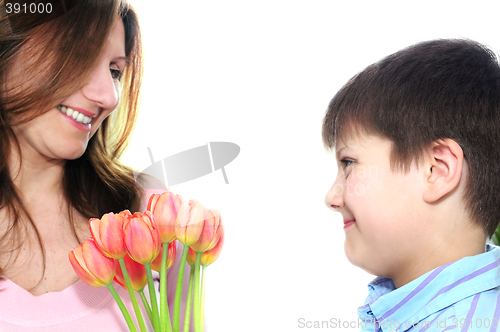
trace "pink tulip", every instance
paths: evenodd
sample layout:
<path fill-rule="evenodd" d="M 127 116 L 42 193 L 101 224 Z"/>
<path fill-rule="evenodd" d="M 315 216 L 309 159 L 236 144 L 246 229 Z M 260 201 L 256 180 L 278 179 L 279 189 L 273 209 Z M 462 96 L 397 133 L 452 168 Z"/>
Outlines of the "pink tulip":
<path fill-rule="evenodd" d="M 89 238 L 69 253 L 69 259 L 77 275 L 86 283 L 91 286 L 96 287 L 106 286 L 112 283 L 115 273 L 115 260 L 111 258 L 104 256 L 95 243 L 94 239 Z"/>
<path fill-rule="evenodd" d="M 167 268 L 167 269 L 171 267 L 175 261 L 177 249 L 177 244 L 175 241 L 168 244 Z M 162 257 L 163 249 L 163 245 L 162 247 L 159 254 L 155 260 L 151 263 L 151 269 L 160 272 L 161 270 Z"/>
<path fill-rule="evenodd" d="M 159 233 L 154 221 L 152 215 L 148 210 L 143 214 L 137 212 L 132 215 L 130 219 L 125 220 L 123 230 L 125 246 L 128 253 L 133 260 L 144 265 L 150 264 L 158 255 L 160 251 L 160 245 L 161 245 Z"/>
<path fill-rule="evenodd" d="M 205 209 L 202 203 L 192 199 L 191 200 L 183 202 L 179 211 L 177 220 L 176 221 L 175 233 L 177 238 L 182 244 L 186 246 L 190 246 L 198 240 L 203 230 L 203 226 Z"/>
<path fill-rule="evenodd" d="M 201 255 L 201 261 L 200 265 L 204 266 L 208 266 L 214 262 L 219 258 L 224 242 L 224 230 L 221 226 L 220 236 L 218 241 L 213 248 L 203 252 Z M 190 265 L 193 266 L 196 259 L 197 252 L 190 248 L 188 253 L 187 260 Z M 192 265 L 190 261 L 194 263 Z"/>
<path fill-rule="evenodd" d="M 197 252 L 203 252 L 212 248 L 219 240 L 222 228 L 222 221 L 220 211 L 213 209 L 205 209 L 203 228 L 201 234 L 199 238 L 195 243 L 190 246 L 190 248 Z"/>
<path fill-rule="evenodd" d="M 89 220 L 90 230 L 93 237 L 98 247 L 102 252 L 106 256 L 117 259 L 122 258 L 127 254 L 123 238 L 123 225 L 126 218 L 126 214 L 115 214 L 111 212 L 103 215 L 101 219 L 93 218 Z"/>
<path fill-rule="evenodd" d="M 123 258 L 129 276 L 131 281 L 132 287 L 134 291 L 138 291 L 143 290 L 147 283 L 147 277 L 146 273 L 145 266 L 135 261 L 127 255 Z M 116 267 L 116 274 L 114 280 L 124 288 L 126 289 L 126 282 L 123 275 L 119 262 L 115 259 Z"/>
<path fill-rule="evenodd" d="M 165 193 L 151 195 L 148 205 L 147 210 L 151 212 L 153 215 L 160 234 L 161 242 L 165 243 L 169 243 L 175 240 L 175 225 L 178 213 L 182 204 L 182 197 L 171 192 L 163 192 Z"/>

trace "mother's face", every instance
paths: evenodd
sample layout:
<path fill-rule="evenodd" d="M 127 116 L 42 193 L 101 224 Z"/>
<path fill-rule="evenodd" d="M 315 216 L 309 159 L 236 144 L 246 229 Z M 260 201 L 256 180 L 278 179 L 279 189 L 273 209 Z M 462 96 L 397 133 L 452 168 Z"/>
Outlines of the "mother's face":
<path fill-rule="evenodd" d="M 121 88 L 119 78 L 126 65 L 125 50 L 125 35 L 123 23 L 120 17 L 117 17 L 103 49 L 102 55 L 81 88 L 64 100 L 56 107 L 26 123 L 13 128 L 25 156 L 29 158 L 37 158 L 41 157 L 47 160 L 60 159 L 75 159 L 79 157 L 85 152 L 88 142 L 103 121 L 119 105 Z M 22 66 L 22 58 L 14 63 L 12 73 L 19 73 Z"/>

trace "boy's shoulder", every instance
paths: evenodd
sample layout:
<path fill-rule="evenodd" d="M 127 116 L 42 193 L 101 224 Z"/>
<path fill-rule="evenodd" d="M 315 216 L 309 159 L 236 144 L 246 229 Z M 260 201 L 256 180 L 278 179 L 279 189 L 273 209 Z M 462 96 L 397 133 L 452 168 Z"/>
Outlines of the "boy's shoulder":
<path fill-rule="evenodd" d="M 500 325 L 500 286 L 496 286 L 496 287 L 486 290 L 481 291 L 464 299 L 457 302 L 453 305 L 453 314 L 452 323 L 462 330 L 467 327 L 472 331 L 484 329 L 494 328 L 495 331 Z"/>
<path fill-rule="evenodd" d="M 397 331 L 407 331 L 424 329 L 429 332 L 446 329 L 448 331 L 460 330 L 468 325 L 470 331 L 474 331 L 486 329 L 500 325 L 500 248 L 492 245 L 487 245 L 485 253 L 478 255 L 464 258 L 433 270 L 405 285 L 397 289 L 391 289 L 392 280 L 384 278 L 377 278 L 370 285 L 370 293 L 364 305 L 358 309 L 361 320 L 372 319 L 380 324 L 391 322 L 406 328 Z"/>
<path fill-rule="evenodd" d="M 434 313 L 428 317 L 421 323 L 421 327 L 428 325 L 428 332 L 437 331 L 490 331 L 490 329 L 496 330 L 500 325 L 500 307 L 499 303 L 500 285 L 493 288 L 479 292 L 462 299 L 448 307 L 442 309 Z"/>

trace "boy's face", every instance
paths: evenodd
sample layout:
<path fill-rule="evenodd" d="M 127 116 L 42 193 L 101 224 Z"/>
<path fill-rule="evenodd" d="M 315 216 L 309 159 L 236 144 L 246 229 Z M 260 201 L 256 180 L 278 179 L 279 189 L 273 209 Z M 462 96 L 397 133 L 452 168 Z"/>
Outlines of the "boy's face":
<path fill-rule="evenodd" d="M 370 273 L 380 276 L 390 277 L 399 273 L 405 269 L 412 269 L 412 263 L 419 254 L 419 247 L 431 240 L 432 228 L 422 212 L 424 207 L 423 193 L 425 175 L 422 169 L 417 170 L 414 163 L 407 174 L 391 172 L 389 160 L 392 144 L 390 140 L 364 135 L 355 140 L 344 141 L 338 140 L 336 148 L 338 168 L 338 176 L 325 198 L 326 205 L 333 210 L 341 213 L 344 221 L 343 225 L 345 233 L 345 252 L 350 262 Z"/>

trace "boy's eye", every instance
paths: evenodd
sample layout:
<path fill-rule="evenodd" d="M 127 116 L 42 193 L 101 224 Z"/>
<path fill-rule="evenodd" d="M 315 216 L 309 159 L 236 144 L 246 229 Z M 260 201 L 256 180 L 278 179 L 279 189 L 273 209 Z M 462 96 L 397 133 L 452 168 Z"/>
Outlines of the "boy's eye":
<path fill-rule="evenodd" d="M 343 159 L 339 161 L 343 164 L 344 164 L 344 167 L 348 167 L 352 162 L 353 164 L 353 161 L 347 159 Z"/>
<path fill-rule="evenodd" d="M 111 75 L 114 80 L 120 80 L 121 76 L 122 76 L 122 72 L 120 70 L 116 69 L 110 69 Z"/>

